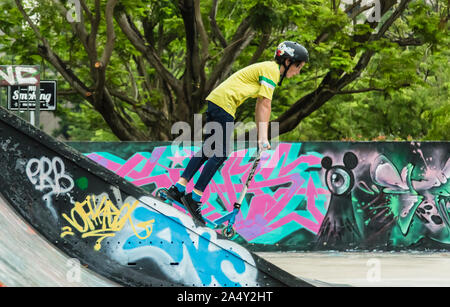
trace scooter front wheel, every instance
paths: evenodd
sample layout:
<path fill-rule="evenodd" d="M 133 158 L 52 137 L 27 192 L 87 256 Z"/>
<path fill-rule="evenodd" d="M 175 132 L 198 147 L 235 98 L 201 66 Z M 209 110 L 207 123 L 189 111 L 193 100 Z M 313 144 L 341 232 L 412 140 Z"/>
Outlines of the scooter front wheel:
<path fill-rule="evenodd" d="M 236 234 L 236 230 L 231 226 L 227 226 L 222 229 L 222 235 L 224 235 L 227 239 L 231 239 Z"/>

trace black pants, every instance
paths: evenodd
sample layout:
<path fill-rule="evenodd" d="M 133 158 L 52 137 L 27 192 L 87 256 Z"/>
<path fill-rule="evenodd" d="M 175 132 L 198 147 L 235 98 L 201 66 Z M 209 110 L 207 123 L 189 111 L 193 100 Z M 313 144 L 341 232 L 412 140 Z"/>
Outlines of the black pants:
<path fill-rule="evenodd" d="M 181 177 L 185 179 L 189 182 L 195 174 L 206 161 L 206 163 L 198 180 L 194 187 L 196 189 L 203 192 L 220 166 L 226 161 L 231 150 L 231 137 L 234 130 L 234 117 L 212 102 L 208 101 L 207 118 L 207 122 L 205 128 L 211 130 L 205 137 L 202 147 L 191 159 Z"/>

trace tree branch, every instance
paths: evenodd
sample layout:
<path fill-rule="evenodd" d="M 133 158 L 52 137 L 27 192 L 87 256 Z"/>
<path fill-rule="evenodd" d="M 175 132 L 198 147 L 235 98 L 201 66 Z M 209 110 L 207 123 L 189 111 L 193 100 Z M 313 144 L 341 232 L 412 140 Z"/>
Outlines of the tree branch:
<path fill-rule="evenodd" d="M 200 87 L 199 81 L 200 77 L 200 60 L 196 20 L 195 5 L 194 0 L 178 0 L 178 6 L 184 23 L 186 43 L 185 70 L 183 78 L 184 86 L 184 91 L 186 92 L 187 102 L 190 106 L 192 95 L 194 91 L 194 87 Z M 195 111 L 196 109 L 196 105 L 191 105 Z"/>
<path fill-rule="evenodd" d="M 113 52 L 115 43 L 116 35 L 115 35 L 113 19 L 114 13 L 114 9 L 117 3 L 117 0 L 108 0 L 105 10 L 106 30 L 106 41 L 102 55 L 100 59 L 101 60 L 97 60 L 97 56 L 93 59 L 95 62 L 94 66 L 95 68 L 94 72 L 96 81 L 94 96 L 96 103 L 100 103 L 103 99 L 105 89 L 106 79 L 106 70 Z M 95 14 L 99 17 L 99 11 Z M 93 38 L 93 33 L 91 33 L 91 38 Z"/>
<path fill-rule="evenodd" d="M 339 95 L 350 94 L 354 94 L 367 92 L 374 91 L 384 92 L 386 90 L 381 88 L 376 88 L 372 87 L 372 88 L 359 89 L 355 90 L 341 91 L 336 91 L 332 90 L 331 92 L 334 94 Z"/>
<path fill-rule="evenodd" d="M 372 87 L 368 88 L 354 90 L 340 91 L 336 91 L 332 90 L 331 92 L 334 94 L 338 95 L 351 94 L 355 94 L 373 91 L 386 92 L 387 89 Z M 404 83 L 395 88 L 397 88 L 397 89 L 411 86 L 411 84 L 409 83 Z"/>
<path fill-rule="evenodd" d="M 262 54 L 267 47 L 268 46 L 271 35 L 271 28 L 270 28 L 262 34 L 261 40 L 259 44 L 257 49 L 253 55 L 249 63 L 250 64 L 256 63 L 259 59 Z"/>
<path fill-rule="evenodd" d="M 117 3 L 117 0 L 109 0 L 106 5 L 105 13 L 106 25 L 106 38 L 107 38 L 103 53 L 101 59 L 101 63 L 105 69 L 108 65 L 114 49 L 115 44 L 116 36 L 114 28 L 114 9 Z"/>
<path fill-rule="evenodd" d="M 407 7 L 409 2 L 411 2 L 411 0 L 402 0 L 397 8 L 382 25 L 379 30 L 376 34 L 372 35 L 369 41 L 378 40 L 384 36 L 386 32 L 389 28 L 394 22 L 394 21 L 398 19 L 403 12 Z M 391 2 L 392 3 L 391 7 L 398 2 L 396 1 Z M 386 11 L 390 9 L 385 7 L 384 10 Z"/>
<path fill-rule="evenodd" d="M 354 1 L 350 6 L 346 8 L 344 12 L 348 15 L 352 14 L 353 9 L 360 5 L 362 0 L 356 0 L 358 1 Z"/>
<path fill-rule="evenodd" d="M 118 91 L 111 89 L 106 90 L 113 96 L 130 105 L 131 105 L 133 110 L 139 117 L 146 126 L 158 131 L 159 137 L 163 139 L 168 140 L 168 133 L 165 129 L 165 125 L 161 125 L 160 122 L 162 120 L 167 120 L 166 116 L 160 111 L 150 106 L 148 103 L 144 105 L 139 106 L 139 102 L 129 97 L 125 94 Z M 123 114 L 126 115 L 126 113 Z"/>
<path fill-rule="evenodd" d="M 371 4 L 365 5 L 360 7 L 362 0 L 358 0 L 353 2 L 350 6 L 346 8 L 344 12 L 347 14 L 350 19 L 352 19 L 363 12 L 371 8 L 375 5 L 375 1 Z M 329 38 L 331 32 L 335 32 L 341 29 L 332 29 L 327 29 L 322 31 L 318 37 L 314 40 L 314 44 L 318 45 L 319 44 L 325 41 Z M 381 16 L 385 14 L 393 5 L 397 3 L 397 0 L 383 0 L 385 1 L 380 0 L 381 7 L 380 12 Z M 366 21 L 366 23 L 369 23 L 373 29 L 377 24 L 377 22 L 371 22 Z"/>
<path fill-rule="evenodd" d="M 157 54 L 155 49 L 151 44 L 146 44 L 141 35 L 134 24 L 130 22 L 130 20 L 127 15 L 123 11 L 116 16 L 116 20 L 119 26 L 124 34 L 138 51 L 142 53 L 145 58 L 156 70 L 163 80 L 169 84 L 172 89 L 176 94 L 181 96 L 183 94 L 182 89 L 181 82 L 177 79 L 165 68 Z"/>
<path fill-rule="evenodd" d="M 38 37 L 39 40 L 47 42 L 46 41 L 46 39 L 41 35 L 40 31 L 37 27 L 33 22 L 27 13 L 26 13 L 24 8 L 20 0 L 15 0 L 16 5 L 18 8 L 20 12 L 37 37 Z"/>
<path fill-rule="evenodd" d="M 212 6 L 210 12 L 209 18 L 212 31 L 213 35 L 214 38 L 218 39 L 222 47 L 225 48 L 227 47 L 227 42 L 219 28 L 217 24 L 216 19 L 217 12 L 219 0 L 213 0 Z"/>
<path fill-rule="evenodd" d="M 53 67 L 57 70 L 70 85 L 73 90 L 74 90 L 93 106 L 102 116 L 115 135 L 122 140 L 136 140 L 134 139 L 144 140 L 147 138 L 147 134 L 136 127 L 126 117 L 122 116 L 116 111 L 117 107 L 114 103 L 114 101 L 107 89 L 102 89 L 103 95 L 96 99 L 93 92 L 76 76 L 72 70 L 68 68 L 58 55 L 53 51 L 48 41 L 41 33 L 38 28 L 33 22 L 27 13 L 26 13 L 20 0 L 15 0 L 17 6 L 24 18 L 32 29 L 36 36 L 42 43 L 38 47 L 38 54 L 51 63 Z"/>
<path fill-rule="evenodd" d="M 199 71 L 200 83 L 197 92 L 203 92 L 204 87 L 206 82 L 206 74 L 205 69 L 206 63 L 209 58 L 209 40 L 203 22 L 200 7 L 200 0 L 195 0 L 194 5 L 195 3 L 195 12 L 197 29 L 200 36 L 201 46 L 201 58 L 199 66 Z"/>
<path fill-rule="evenodd" d="M 316 39 L 314 40 L 314 44 L 318 45 L 319 44 L 327 40 L 329 37 L 330 36 L 329 29 L 326 29 L 318 35 Z M 354 1 L 350 6 L 346 8 L 344 12 L 351 18 L 352 12 L 357 6 L 359 6 L 362 0 L 356 0 L 358 1 Z"/>
<path fill-rule="evenodd" d="M 61 96 L 77 95 L 79 94 L 78 91 L 72 89 L 69 89 L 65 90 L 58 90 L 58 95 Z"/>
<path fill-rule="evenodd" d="M 91 31 L 89 35 L 88 41 L 88 45 L 90 49 L 94 50 L 97 55 L 96 37 L 98 32 L 98 31 L 101 19 L 101 9 L 100 0 L 95 0 L 95 15 L 91 17 Z"/>
<path fill-rule="evenodd" d="M 349 18 L 352 19 L 356 17 L 365 11 L 366 11 L 374 7 L 375 6 L 375 2 L 368 4 L 361 7 L 357 10 L 353 11 L 349 14 Z"/>
<path fill-rule="evenodd" d="M 202 46 L 202 59 L 204 60 L 208 58 L 209 54 L 209 43 L 208 36 L 205 29 L 203 22 L 201 13 L 200 8 L 200 0 L 196 0 L 194 1 L 195 9 L 195 17 L 196 23 Z"/>
<path fill-rule="evenodd" d="M 77 36 L 80 41 L 83 45 L 88 54 L 91 59 L 95 56 L 95 51 L 91 49 L 88 43 L 88 40 L 89 36 L 84 22 L 84 18 L 82 14 L 81 14 L 80 18 L 80 22 L 72 22 L 71 25 L 73 31 Z M 68 11 L 64 6 L 59 0 L 52 0 L 58 10 L 63 18 L 66 18 Z"/>
<path fill-rule="evenodd" d="M 398 45 L 403 47 L 408 46 L 420 46 L 424 44 L 424 43 L 421 39 L 413 37 L 408 37 L 408 38 L 390 39 L 391 42 L 398 44 Z"/>
<path fill-rule="evenodd" d="M 234 61 L 239 55 L 248 45 L 255 35 L 255 31 L 251 27 L 250 21 L 250 17 L 245 17 L 236 31 L 234 35 L 231 43 L 224 49 L 223 53 L 224 55 L 216 66 L 211 74 L 209 79 L 206 84 L 205 91 L 208 94 L 214 87 L 222 78 L 228 74 Z"/>
<path fill-rule="evenodd" d="M 92 13 L 91 12 L 86 4 L 87 3 L 83 0 L 79 0 L 81 5 L 81 6 L 85 12 L 88 18 L 92 21 L 93 17 Z"/>

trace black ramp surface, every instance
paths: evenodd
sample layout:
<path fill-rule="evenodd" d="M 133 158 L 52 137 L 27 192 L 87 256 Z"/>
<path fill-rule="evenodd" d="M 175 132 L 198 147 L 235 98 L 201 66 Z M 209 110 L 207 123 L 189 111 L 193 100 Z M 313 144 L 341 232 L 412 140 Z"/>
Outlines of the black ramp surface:
<path fill-rule="evenodd" d="M 189 216 L 165 204 L 143 190 L 85 157 L 65 144 L 54 139 L 0 107 L 0 191 L 5 201 L 9 203 L 19 215 L 59 250 L 69 257 L 78 259 L 92 270 L 115 283 L 127 286 L 268 286 L 313 286 L 310 282 L 297 278 L 250 252 L 235 242 L 227 240 L 208 227 L 197 227 Z"/>

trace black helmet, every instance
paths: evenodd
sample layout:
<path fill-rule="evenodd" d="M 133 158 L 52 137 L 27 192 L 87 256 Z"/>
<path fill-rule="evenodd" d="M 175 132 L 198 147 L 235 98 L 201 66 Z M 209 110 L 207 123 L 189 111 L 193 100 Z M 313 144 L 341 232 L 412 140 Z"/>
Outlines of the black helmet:
<path fill-rule="evenodd" d="M 299 44 L 295 42 L 289 41 L 285 41 L 278 45 L 275 54 L 274 58 L 277 63 L 284 66 L 284 71 L 277 86 L 281 86 L 287 72 L 292 64 L 296 63 L 307 62 L 309 61 L 309 54 L 306 48 Z M 285 59 L 290 59 L 290 64 L 286 66 Z"/>
<path fill-rule="evenodd" d="M 283 64 L 285 59 L 290 59 L 293 63 L 308 62 L 309 60 L 309 53 L 305 47 L 295 42 L 289 41 L 285 41 L 278 45 L 274 57 L 275 61 L 279 64 Z"/>

